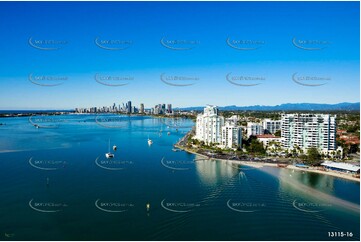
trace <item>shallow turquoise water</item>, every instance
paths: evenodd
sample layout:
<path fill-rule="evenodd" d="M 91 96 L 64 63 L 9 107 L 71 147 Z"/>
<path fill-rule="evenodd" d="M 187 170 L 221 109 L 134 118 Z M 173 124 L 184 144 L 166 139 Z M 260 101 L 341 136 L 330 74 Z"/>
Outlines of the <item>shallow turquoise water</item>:
<path fill-rule="evenodd" d="M 54 118 L 45 117 L 19 118 L 4 118 L 0 121 L 7 124 L 0 127 L 0 234 L 0 240 L 336 240 L 359 240 L 359 205 L 360 187 L 359 183 L 322 175 L 268 167 L 256 169 L 219 161 L 208 161 L 182 151 L 172 152 L 172 145 L 182 138 L 193 124 L 191 120 L 179 120 L 175 123 L 169 120 L 147 117 L 76 115 L 67 115 Z M 118 147 L 113 160 L 107 161 L 103 155 L 108 151 L 108 139 Z M 330 238 L 328 232 L 352 232 L 353 236 Z M 147 143 L 148 137 L 155 142 L 150 147 Z M 36 130 L 34 123 L 43 127 Z M 145 204 L 151 205 L 148 212 Z"/>

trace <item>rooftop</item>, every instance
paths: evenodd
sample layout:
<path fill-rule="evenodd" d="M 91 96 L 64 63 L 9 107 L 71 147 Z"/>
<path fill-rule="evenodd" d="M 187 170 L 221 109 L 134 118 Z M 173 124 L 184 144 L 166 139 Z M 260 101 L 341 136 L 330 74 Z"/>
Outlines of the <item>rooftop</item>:
<path fill-rule="evenodd" d="M 349 171 L 356 172 L 360 170 L 360 166 L 353 165 L 353 164 L 337 162 L 327 161 L 320 164 L 323 166 L 334 168 L 345 170 Z"/>
<path fill-rule="evenodd" d="M 256 135 L 257 138 L 280 138 L 282 137 L 278 137 L 271 134 L 264 134 L 262 135 Z"/>

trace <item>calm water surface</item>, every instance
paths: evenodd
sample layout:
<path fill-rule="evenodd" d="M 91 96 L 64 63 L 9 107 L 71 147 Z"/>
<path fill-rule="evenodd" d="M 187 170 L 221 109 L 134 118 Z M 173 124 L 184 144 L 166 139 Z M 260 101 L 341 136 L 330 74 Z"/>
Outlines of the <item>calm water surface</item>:
<path fill-rule="evenodd" d="M 182 151 L 172 151 L 173 145 L 189 131 L 193 125 L 192 121 L 133 116 L 96 115 L 66 115 L 54 117 L 41 117 L 1 118 L 0 123 L 7 123 L 0 127 L 0 233 L 0 240 L 360 240 L 359 223 L 360 183 L 322 175 L 269 167 L 257 168 L 242 166 L 220 161 L 210 161 Z M 114 159 L 108 161 L 104 155 L 108 150 L 108 140 L 112 146 L 117 145 Z M 327 233 L 340 231 L 354 235 L 335 238 L 329 238 Z M 154 142 L 150 147 L 147 142 L 148 136 Z M 34 125 L 42 127 L 37 129 Z"/>

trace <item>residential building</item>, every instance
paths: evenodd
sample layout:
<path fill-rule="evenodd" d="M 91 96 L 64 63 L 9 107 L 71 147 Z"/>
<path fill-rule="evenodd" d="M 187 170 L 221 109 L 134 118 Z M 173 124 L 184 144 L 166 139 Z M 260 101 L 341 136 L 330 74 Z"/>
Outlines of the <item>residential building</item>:
<path fill-rule="evenodd" d="M 256 135 L 260 135 L 264 134 L 264 130 L 262 125 L 258 123 L 254 123 L 250 122 L 248 123 L 247 124 L 247 137 L 250 137 L 251 135 L 256 136 Z"/>
<path fill-rule="evenodd" d="M 239 120 L 239 115 L 232 115 L 232 116 L 226 119 L 226 123 L 227 122 L 231 124 L 237 125 L 237 124 Z"/>
<path fill-rule="evenodd" d="M 218 108 L 215 106 L 207 105 L 204 109 L 204 113 L 197 116 L 196 127 L 196 134 L 194 138 L 205 142 L 206 144 L 215 143 L 221 144 L 222 140 L 221 135 L 222 127 L 224 124 L 224 117 L 218 115 Z"/>
<path fill-rule="evenodd" d="M 256 135 L 257 139 L 262 143 L 263 143 L 263 146 L 266 147 L 270 145 L 270 142 L 274 142 L 281 143 L 281 137 L 279 137 L 269 134 L 265 134 L 261 135 Z"/>
<path fill-rule="evenodd" d="M 283 148 L 290 150 L 297 148 L 303 149 L 305 151 L 310 148 L 313 147 L 317 148 L 321 153 L 327 154 L 331 151 L 336 150 L 336 115 L 322 114 L 283 114 L 282 116 L 281 135 L 282 139 L 281 139 Z"/>
<path fill-rule="evenodd" d="M 238 148 L 242 146 L 242 129 L 238 126 L 235 125 L 228 122 L 226 122 L 226 124 L 221 128 L 222 132 L 221 135 L 222 139 L 222 143 L 221 144 L 223 148 Z"/>
<path fill-rule="evenodd" d="M 278 120 L 264 119 L 262 123 L 264 131 L 264 133 L 273 134 L 276 132 L 276 131 L 281 130 L 281 120 Z"/>

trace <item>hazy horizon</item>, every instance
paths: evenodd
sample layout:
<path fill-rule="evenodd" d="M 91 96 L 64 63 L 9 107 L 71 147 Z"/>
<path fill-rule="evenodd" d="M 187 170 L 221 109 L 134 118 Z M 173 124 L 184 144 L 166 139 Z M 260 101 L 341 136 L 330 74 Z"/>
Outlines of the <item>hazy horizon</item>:
<path fill-rule="evenodd" d="M 291 105 L 300 104 L 306 104 L 327 105 L 335 105 L 344 103 L 355 104 L 360 104 L 360 102 L 341 102 L 339 103 L 282 103 L 274 105 L 256 105 L 258 104 L 252 105 L 242 106 L 231 104 L 224 106 L 222 106 L 214 104 L 207 104 L 196 106 L 187 106 L 181 107 L 175 106 L 174 107 L 172 103 L 172 107 L 173 109 L 192 108 L 204 107 L 207 105 L 214 105 L 221 108 L 224 107 L 232 106 L 241 107 L 264 106 L 277 106 L 289 104 Z M 20 108 L 14 109 L 8 108 L 10 109 L 3 108 L 5 109 L 0 109 L 0 111 L 35 111 L 60 110 L 73 110 L 76 108 L 82 108 L 101 107 L 105 107 L 103 106 L 91 106 L 87 107 L 83 107 L 63 108 L 55 108 L 57 109 L 49 108 Z M 154 107 L 155 106 L 146 106 L 145 104 L 145 109 L 150 109 Z M 110 107 L 114 103 L 104 106 L 106 107 Z M 118 105 L 123 104 L 121 103 L 116 103 L 118 107 Z M 163 104 L 169 104 L 167 103 L 159 102 Z"/>

